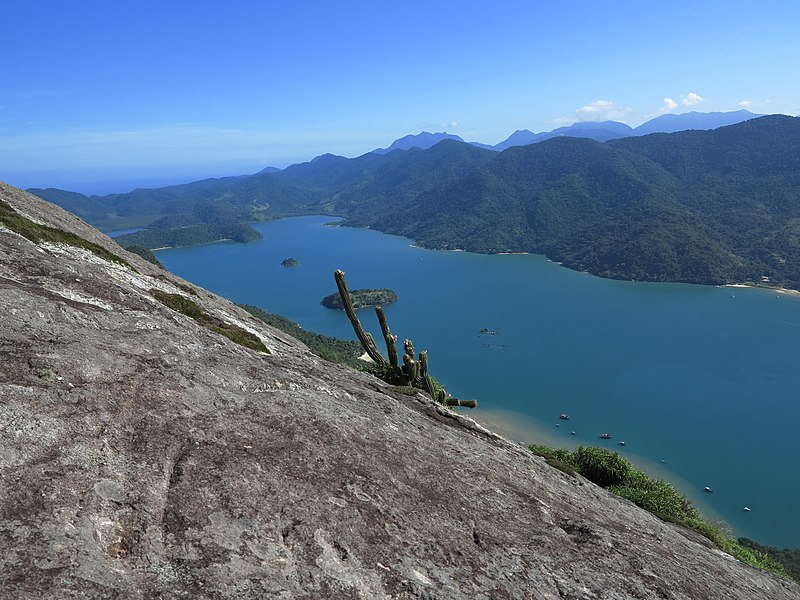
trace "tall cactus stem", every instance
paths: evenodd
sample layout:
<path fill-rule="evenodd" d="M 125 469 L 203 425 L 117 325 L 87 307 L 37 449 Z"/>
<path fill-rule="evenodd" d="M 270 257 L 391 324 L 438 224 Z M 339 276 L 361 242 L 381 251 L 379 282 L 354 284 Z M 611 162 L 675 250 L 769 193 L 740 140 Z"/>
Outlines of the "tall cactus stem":
<path fill-rule="evenodd" d="M 336 270 L 334 275 L 337 286 L 345 311 L 360 342 L 365 351 L 372 360 L 378 364 L 385 364 L 386 361 L 377 348 L 371 336 L 365 332 L 354 310 L 348 289 L 344 279 L 345 273 L 341 270 Z"/>
<path fill-rule="evenodd" d="M 392 335 L 385 317 L 382 307 L 376 305 L 375 310 L 386 345 L 390 365 L 394 367 L 398 367 L 398 354 L 396 344 L 396 336 Z"/>
<path fill-rule="evenodd" d="M 412 341 L 410 339 L 406 339 L 404 343 L 404 348 L 405 354 L 410 356 L 412 360 L 413 358 L 414 360 L 414 349 Z"/>
<path fill-rule="evenodd" d="M 405 377 L 405 381 L 406 385 L 413 386 L 419 375 L 419 363 L 412 358 L 410 354 L 405 354 L 403 358 L 403 365 L 401 370 Z"/>
<path fill-rule="evenodd" d="M 446 400 L 446 406 L 454 406 L 472 408 L 477 408 L 477 400 L 472 399 L 468 400 L 461 400 L 454 398 L 450 398 Z"/>
<path fill-rule="evenodd" d="M 420 375 L 426 392 L 430 395 L 432 399 L 443 402 L 443 398 L 441 399 L 437 398 L 437 393 L 432 380 L 428 373 L 428 360 L 427 351 L 422 351 L 419 356 L 420 370 Z"/>

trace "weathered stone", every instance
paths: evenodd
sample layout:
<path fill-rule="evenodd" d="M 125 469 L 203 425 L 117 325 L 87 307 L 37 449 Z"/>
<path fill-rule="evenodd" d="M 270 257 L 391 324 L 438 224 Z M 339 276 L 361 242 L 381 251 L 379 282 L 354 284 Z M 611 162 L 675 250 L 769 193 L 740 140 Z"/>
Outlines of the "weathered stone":
<path fill-rule="evenodd" d="M 31 218 L 78 234 L 125 258 L 138 272 L 80 249 L 57 245 L 40 246 L 0 228 L 0 596 L 12 598 L 377 598 L 564 599 L 568 598 L 787 599 L 800 597 L 798 586 L 740 563 L 710 546 L 703 538 L 664 522 L 589 483 L 547 466 L 544 460 L 419 395 L 408 396 L 370 376 L 326 363 L 297 342 L 206 291 L 195 287 L 120 249 L 114 242 L 64 211 L 8 186 L 0 185 L 0 198 Z M 209 314 L 259 335 L 271 354 L 247 349 L 162 305 L 149 294 L 151 288 L 187 294 Z"/>

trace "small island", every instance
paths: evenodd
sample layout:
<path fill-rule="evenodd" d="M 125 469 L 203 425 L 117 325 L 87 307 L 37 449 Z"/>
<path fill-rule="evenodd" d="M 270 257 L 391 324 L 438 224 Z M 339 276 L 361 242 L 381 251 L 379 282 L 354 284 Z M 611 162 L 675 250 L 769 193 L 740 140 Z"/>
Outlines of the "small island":
<path fill-rule="evenodd" d="M 294 258 L 287 258 L 282 261 L 281 260 L 281 265 L 285 267 L 294 267 L 300 264 L 300 261 Z"/>
<path fill-rule="evenodd" d="M 394 302 L 398 300 L 398 296 L 392 289 L 364 289 L 350 290 L 350 297 L 354 309 L 366 307 L 383 306 Z M 344 310 L 343 304 L 339 292 L 324 297 L 321 303 L 327 308 Z"/>

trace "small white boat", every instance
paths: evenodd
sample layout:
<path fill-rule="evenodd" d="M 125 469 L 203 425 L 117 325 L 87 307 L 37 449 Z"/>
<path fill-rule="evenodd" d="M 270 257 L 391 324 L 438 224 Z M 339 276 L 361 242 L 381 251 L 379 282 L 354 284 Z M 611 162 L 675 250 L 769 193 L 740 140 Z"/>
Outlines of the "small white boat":
<path fill-rule="evenodd" d="M 747 506 L 746 506 L 742 509 L 746 512 L 751 512 L 751 509 Z"/>
<path fill-rule="evenodd" d="M 713 493 L 713 489 L 711 487 L 707 486 L 705 487 L 704 488 L 704 492 L 709 493 Z"/>

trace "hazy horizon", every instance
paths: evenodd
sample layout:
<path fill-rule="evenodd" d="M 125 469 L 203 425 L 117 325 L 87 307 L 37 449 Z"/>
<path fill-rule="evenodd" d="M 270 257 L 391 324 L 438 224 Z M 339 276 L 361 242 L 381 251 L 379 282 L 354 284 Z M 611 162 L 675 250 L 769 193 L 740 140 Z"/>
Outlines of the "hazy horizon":
<path fill-rule="evenodd" d="M 138 188 L 156 188 L 182 184 L 209 178 L 219 178 L 251 175 L 268 167 L 283 169 L 291 165 L 311 161 L 320 154 L 310 157 L 299 157 L 278 162 L 271 165 L 240 163 L 232 164 L 216 163 L 187 165 L 179 167 L 156 165 L 139 167 L 137 173 L 129 173 L 123 177 L 116 176 L 116 172 L 105 170 L 95 171 L 78 168 L 65 170 L 61 172 L 52 171 L 43 176 L 35 171 L 29 177 L 21 173 L 21 183 L 16 186 L 23 188 L 58 188 L 90 195 L 103 195 L 128 192 Z M 422 133 L 442 134 L 446 132 L 440 131 L 418 132 L 405 135 L 418 135 Z M 394 142 L 406 136 L 385 143 L 383 147 L 388 147 Z M 676 115 L 695 113 L 700 111 L 686 111 L 686 113 L 669 113 Z M 463 140 L 468 143 L 477 142 L 482 144 L 481 140 Z M 37 183 L 27 184 L 23 183 L 29 178 Z M 377 147 L 369 149 L 366 153 L 381 149 Z M 346 157 L 354 158 L 362 154 Z M 582 121 L 588 123 L 601 121 Z"/>

